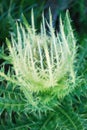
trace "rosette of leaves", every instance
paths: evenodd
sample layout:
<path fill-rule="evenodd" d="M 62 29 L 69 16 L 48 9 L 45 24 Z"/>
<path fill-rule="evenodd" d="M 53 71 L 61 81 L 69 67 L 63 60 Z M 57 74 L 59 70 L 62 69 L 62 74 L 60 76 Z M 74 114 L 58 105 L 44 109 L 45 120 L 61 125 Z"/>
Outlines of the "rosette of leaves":
<path fill-rule="evenodd" d="M 5 75 L 3 72 L 0 72 L 0 75 L 13 84 L 15 84 L 15 86 L 19 87 L 20 90 L 24 95 L 29 105 L 28 105 L 30 110 L 33 111 L 44 111 L 52 109 L 57 105 L 58 105 L 58 99 L 62 99 L 71 92 L 72 92 L 75 86 L 76 80 L 75 68 L 74 65 L 76 53 L 76 41 L 74 37 L 72 28 L 71 28 L 69 16 L 67 11 L 64 21 L 64 23 L 60 16 L 60 32 L 56 34 L 54 29 L 52 26 L 52 17 L 50 12 L 49 14 L 50 22 L 48 23 L 47 24 L 43 14 L 43 18 L 41 26 L 41 32 L 38 34 L 35 29 L 34 23 L 33 10 L 32 12 L 31 18 L 32 20 L 32 25 L 31 27 L 28 25 L 26 20 L 24 18 L 24 24 L 22 25 L 21 23 L 17 23 L 17 34 L 12 34 L 11 36 L 11 40 L 10 42 L 7 38 L 7 44 L 10 52 L 9 57 L 10 60 L 12 65 L 12 71 L 10 75 L 12 75 L 10 77 Z M 49 29 L 49 30 L 48 34 L 46 31 L 45 24 L 46 23 Z"/>

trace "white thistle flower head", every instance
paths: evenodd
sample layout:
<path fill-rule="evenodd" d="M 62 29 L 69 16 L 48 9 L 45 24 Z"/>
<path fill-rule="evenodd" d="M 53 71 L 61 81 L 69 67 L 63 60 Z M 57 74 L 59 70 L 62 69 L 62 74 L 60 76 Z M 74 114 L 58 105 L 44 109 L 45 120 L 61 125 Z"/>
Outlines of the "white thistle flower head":
<path fill-rule="evenodd" d="M 33 12 L 31 17 L 32 19 L 32 27 L 28 26 L 26 23 L 25 26 L 24 26 L 17 24 L 17 37 L 12 36 L 11 39 L 12 45 L 13 46 L 9 45 L 10 53 L 13 62 L 12 62 L 16 76 L 17 79 L 21 86 L 20 88 L 24 90 L 24 94 L 26 90 L 28 94 L 29 92 L 33 95 L 35 92 L 38 96 L 40 100 L 42 98 L 39 93 L 49 93 L 47 94 L 51 96 L 50 97 L 55 97 L 61 98 L 68 94 L 74 88 L 75 84 L 75 78 L 74 64 L 76 52 L 76 41 L 74 37 L 72 29 L 70 24 L 70 20 L 67 11 L 65 19 L 63 24 L 62 20 L 60 16 L 60 31 L 56 36 L 55 33 L 54 29 L 52 26 L 52 18 L 51 13 L 49 14 L 50 18 L 50 23 L 48 24 L 47 22 L 49 29 L 49 36 L 46 32 L 45 21 L 43 15 L 43 21 L 41 25 L 41 31 L 38 35 L 35 30 Z M 47 102 L 51 102 L 51 98 L 49 98 Z M 30 97 L 25 95 L 27 94 L 24 95 L 28 98 Z"/>

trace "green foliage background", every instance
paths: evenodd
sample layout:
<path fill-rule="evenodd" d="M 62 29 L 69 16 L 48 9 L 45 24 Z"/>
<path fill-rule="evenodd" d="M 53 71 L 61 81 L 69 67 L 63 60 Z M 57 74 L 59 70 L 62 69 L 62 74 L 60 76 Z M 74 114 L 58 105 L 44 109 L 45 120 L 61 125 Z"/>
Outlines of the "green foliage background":
<path fill-rule="evenodd" d="M 79 78 L 79 80 L 77 84 L 77 86 L 73 92 L 63 98 L 63 99 L 59 100 L 57 105 L 54 109 L 54 111 L 42 112 L 43 113 L 33 112 L 29 113 L 29 107 L 27 103 L 23 93 L 20 92 L 20 89 L 16 88 L 15 85 L 12 84 L 6 81 L 5 81 L 3 77 L 0 77 L 0 130 L 87 130 L 87 19 L 86 17 L 87 13 L 87 9 L 86 0 L 77 0 L 70 3 L 62 1 L 58 0 L 58 2 L 63 3 L 62 6 L 66 4 L 67 6 L 58 11 L 58 17 L 61 12 L 62 16 L 65 14 L 66 9 L 69 9 L 71 18 L 72 20 L 72 25 L 75 30 L 75 34 L 77 41 L 78 50 L 76 60 L 77 60 L 76 67 L 76 72 Z M 0 72 L 2 71 L 1 68 L 2 63 L 5 64 L 4 72 L 7 73 L 8 77 L 11 76 L 8 72 L 9 69 L 10 59 L 7 59 L 8 51 L 7 47 L 5 43 L 7 38 L 11 39 L 10 38 L 10 32 L 16 32 L 15 28 L 16 26 L 14 22 L 19 21 L 23 22 L 23 13 L 26 18 L 29 24 L 31 24 L 31 9 L 34 8 L 35 24 L 37 30 L 39 33 L 39 26 L 41 22 L 41 16 L 45 6 L 46 6 L 46 1 L 36 0 L 29 1 L 27 0 L 0 0 L 0 61 L 1 63 L 0 68 Z"/>

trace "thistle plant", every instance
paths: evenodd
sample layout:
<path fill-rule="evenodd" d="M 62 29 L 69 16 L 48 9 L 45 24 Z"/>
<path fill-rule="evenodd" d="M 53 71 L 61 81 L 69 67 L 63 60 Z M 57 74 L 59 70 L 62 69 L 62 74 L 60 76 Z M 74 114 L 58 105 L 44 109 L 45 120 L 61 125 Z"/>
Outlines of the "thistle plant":
<path fill-rule="evenodd" d="M 80 76 L 78 81 L 77 75 L 80 71 L 82 74 L 82 70 L 86 70 L 86 65 L 83 64 L 84 67 L 79 67 L 79 66 L 83 60 L 86 64 L 86 61 L 84 61 L 84 57 L 87 51 L 85 46 L 85 51 L 80 52 L 77 68 L 76 67 L 76 52 L 77 50 L 76 41 L 74 37 L 72 28 L 71 27 L 70 20 L 68 12 L 66 12 L 65 20 L 60 17 L 60 28 L 59 32 L 55 33 L 53 26 L 51 13 L 49 13 L 49 20 L 50 18 L 49 24 L 46 20 L 43 14 L 42 19 L 41 29 L 40 33 L 37 33 L 34 23 L 34 16 L 32 10 L 31 20 L 32 18 L 32 26 L 29 25 L 23 16 L 23 23 L 18 22 L 16 25 L 17 29 L 17 33 L 13 32 L 10 40 L 6 39 L 9 51 L 9 55 L 7 57 L 4 51 L 4 46 L 0 50 L 0 59 L 5 59 L 5 62 L 1 65 L 0 76 L 0 129 L 3 130 L 15 129 L 16 130 L 29 130 L 27 129 L 34 130 L 87 130 L 87 102 L 86 104 L 87 98 L 87 88 L 86 75 L 84 79 L 80 79 Z M 5 71 L 5 65 L 11 64 L 9 71 Z M 46 30 L 46 26 L 48 26 L 49 33 Z M 86 41 L 84 44 L 86 45 Z"/>
<path fill-rule="evenodd" d="M 74 37 L 72 28 L 70 22 L 68 11 L 66 12 L 66 16 L 64 20 L 64 23 L 60 16 L 60 29 L 59 33 L 55 34 L 55 31 L 52 25 L 52 17 L 51 13 L 49 13 L 49 17 L 50 21 L 49 23 L 45 20 L 44 15 L 42 17 L 41 32 L 37 34 L 36 28 L 35 30 L 33 11 L 32 12 L 31 18 L 32 20 L 32 24 L 31 28 L 25 21 L 24 24 L 18 23 L 16 23 L 17 27 L 17 34 L 13 35 L 12 33 L 11 36 L 11 43 L 7 38 L 7 44 L 10 52 L 9 57 L 9 59 L 11 59 L 13 73 L 13 77 L 12 74 L 9 78 L 2 72 L 0 72 L 0 75 L 10 82 L 11 82 L 16 85 L 15 86 L 19 87 L 21 92 L 23 92 L 31 111 L 36 111 L 36 110 L 40 111 L 44 111 L 49 110 L 51 109 L 58 104 L 58 100 L 62 99 L 67 95 L 72 92 L 74 88 L 76 85 L 76 76 L 74 62 L 75 64 L 76 50 L 76 41 Z M 45 24 L 47 24 L 48 28 L 49 28 L 49 32 L 47 34 Z"/>

